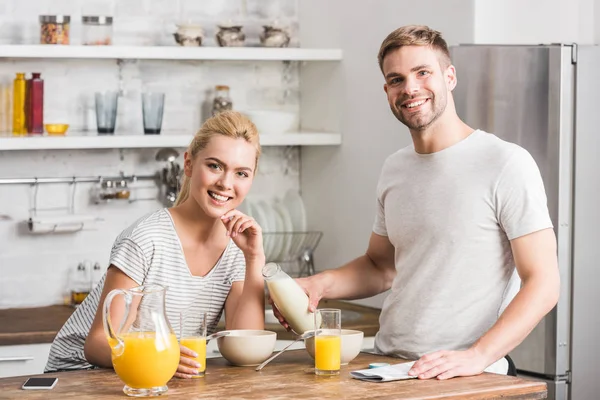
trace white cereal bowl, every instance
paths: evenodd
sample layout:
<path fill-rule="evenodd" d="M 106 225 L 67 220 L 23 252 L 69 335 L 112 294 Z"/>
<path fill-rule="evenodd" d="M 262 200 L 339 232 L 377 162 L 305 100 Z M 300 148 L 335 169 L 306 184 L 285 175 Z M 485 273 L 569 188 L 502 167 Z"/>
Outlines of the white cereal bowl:
<path fill-rule="evenodd" d="M 298 117 L 296 113 L 286 111 L 266 110 L 245 110 L 247 111 L 240 111 L 247 116 L 255 125 L 260 135 L 261 134 L 276 134 L 296 130 L 298 129 Z"/>
<path fill-rule="evenodd" d="M 268 358 L 273 353 L 276 342 L 276 333 L 271 331 L 261 330 L 229 330 L 229 335 L 217 338 L 217 345 L 220 352 L 223 357 L 232 364 L 238 366 L 255 366 L 260 364 Z"/>
<path fill-rule="evenodd" d="M 345 365 L 352 361 L 359 354 L 362 347 L 364 332 L 356 330 L 341 329 L 341 364 Z M 305 347 L 310 356 L 314 359 L 314 337 L 305 340 Z"/>

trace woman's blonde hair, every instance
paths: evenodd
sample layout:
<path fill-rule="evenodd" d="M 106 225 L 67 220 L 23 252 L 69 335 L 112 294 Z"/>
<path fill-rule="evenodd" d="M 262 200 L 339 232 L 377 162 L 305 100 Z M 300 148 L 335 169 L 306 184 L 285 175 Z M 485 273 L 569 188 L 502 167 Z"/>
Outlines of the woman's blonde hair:
<path fill-rule="evenodd" d="M 383 63 L 385 56 L 391 51 L 406 46 L 428 46 L 435 50 L 439 53 L 440 66 L 444 69 L 451 65 L 451 60 L 450 55 L 446 41 L 442 37 L 440 32 L 423 25 L 407 25 L 399 28 L 389 34 L 382 43 L 378 55 L 378 62 L 381 70 L 383 73 Z"/>
<path fill-rule="evenodd" d="M 235 139 L 243 139 L 254 146 L 256 150 L 255 167 L 255 171 L 260 156 L 261 150 L 259 139 L 259 135 L 255 125 L 247 117 L 240 113 L 235 111 L 223 111 L 205 121 L 205 122 L 192 140 L 187 150 L 189 158 L 194 160 L 197 154 L 207 146 L 211 138 L 215 136 L 220 135 Z M 182 185 L 176 201 L 175 206 L 182 204 L 189 197 L 190 189 L 190 178 L 184 174 Z"/>

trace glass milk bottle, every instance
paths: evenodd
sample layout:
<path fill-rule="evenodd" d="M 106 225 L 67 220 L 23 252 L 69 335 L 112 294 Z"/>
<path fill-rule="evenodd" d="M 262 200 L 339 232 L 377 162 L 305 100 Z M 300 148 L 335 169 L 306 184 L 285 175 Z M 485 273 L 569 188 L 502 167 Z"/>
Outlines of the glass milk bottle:
<path fill-rule="evenodd" d="M 315 322 L 314 317 L 314 313 L 308 311 L 309 301 L 308 296 L 302 288 L 286 273 L 281 268 L 277 263 L 267 263 L 262 270 L 262 274 L 265 279 L 271 297 L 275 305 L 296 334 L 301 334 L 309 330 L 313 330 Z"/>

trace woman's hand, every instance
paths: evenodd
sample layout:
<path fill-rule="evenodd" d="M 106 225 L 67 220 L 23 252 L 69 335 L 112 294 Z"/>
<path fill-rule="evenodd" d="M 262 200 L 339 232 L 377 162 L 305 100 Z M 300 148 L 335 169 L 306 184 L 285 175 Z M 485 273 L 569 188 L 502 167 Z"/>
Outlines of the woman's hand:
<path fill-rule="evenodd" d="M 262 229 L 254 219 L 244 214 L 236 209 L 233 209 L 224 214 L 221 219 L 227 230 L 227 235 L 231 237 L 234 242 L 240 249 L 247 259 L 253 259 L 260 258 L 264 259 L 264 253 L 262 233 Z"/>
<path fill-rule="evenodd" d="M 174 376 L 185 379 L 192 378 L 198 374 L 198 370 L 201 366 L 194 358 L 198 356 L 195 352 L 188 348 L 180 344 L 180 362 L 177 370 Z"/>

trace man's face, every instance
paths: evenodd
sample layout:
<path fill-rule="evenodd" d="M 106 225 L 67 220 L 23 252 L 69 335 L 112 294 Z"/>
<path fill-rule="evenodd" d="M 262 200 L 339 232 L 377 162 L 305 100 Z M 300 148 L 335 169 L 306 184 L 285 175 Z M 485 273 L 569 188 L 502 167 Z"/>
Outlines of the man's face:
<path fill-rule="evenodd" d="M 383 71 L 386 82 L 384 86 L 392 112 L 398 120 L 414 131 L 421 131 L 426 129 L 434 123 L 445 111 L 448 101 L 448 97 L 456 82 L 454 66 L 450 66 L 442 71 L 439 52 L 427 46 L 405 46 L 388 52 L 383 62 Z"/>

